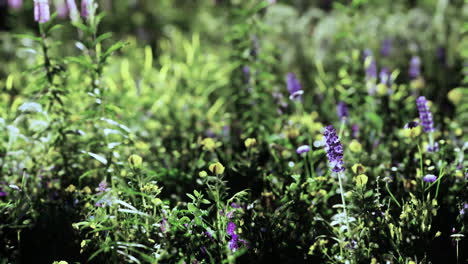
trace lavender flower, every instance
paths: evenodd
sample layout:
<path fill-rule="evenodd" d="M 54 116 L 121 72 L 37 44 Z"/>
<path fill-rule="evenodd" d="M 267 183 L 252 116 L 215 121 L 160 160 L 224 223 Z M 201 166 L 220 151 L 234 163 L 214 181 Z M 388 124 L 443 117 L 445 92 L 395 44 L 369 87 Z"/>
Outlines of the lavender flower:
<path fill-rule="evenodd" d="M 84 18 L 88 18 L 90 14 L 90 9 L 92 4 L 92 0 L 82 0 L 81 3 L 81 16 Z"/>
<path fill-rule="evenodd" d="M 431 183 L 436 181 L 437 180 L 437 176 L 436 176 L 432 174 L 428 174 L 424 176 L 423 179 L 424 182 L 428 182 Z"/>
<path fill-rule="evenodd" d="M 17 9 L 21 8 L 23 4 L 23 0 L 8 0 L 8 6 L 13 9 Z"/>
<path fill-rule="evenodd" d="M 50 19 L 50 10 L 48 0 L 34 0 L 34 17 L 36 22 L 41 23 L 45 23 L 49 21 Z"/>
<path fill-rule="evenodd" d="M 101 181 L 99 184 L 98 189 L 98 193 L 103 193 L 107 191 L 108 190 L 106 181 Z"/>
<path fill-rule="evenodd" d="M 58 17 L 63 19 L 63 18 L 67 17 L 69 11 L 66 3 L 64 0 L 55 0 L 55 5 L 57 12 Z"/>
<path fill-rule="evenodd" d="M 376 62 L 372 56 L 369 56 L 367 60 L 366 58 L 366 80 L 375 80 L 377 77 L 377 66 Z"/>
<path fill-rule="evenodd" d="M 349 113 L 347 105 L 344 102 L 340 101 L 337 106 L 337 113 L 340 120 L 344 120 L 348 118 L 349 117 Z"/>
<path fill-rule="evenodd" d="M 420 69 L 421 61 L 419 56 L 413 56 L 410 61 L 409 70 L 409 75 L 410 79 L 415 79 L 419 77 L 421 73 L 420 74 Z"/>
<path fill-rule="evenodd" d="M 439 145 L 436 141 L 433 145 L 428 145 L 427 147 L 427 151 L 430 152 L 438 152 L 439 150 Z"/>
<path fill-rule="evenodd" d="M 390 55 L 392 47 L 392 40 L 388 38 L 384 39 L 381 47 L 380 52 L 383 57 L 386 57 Z"/>
<path fill-rule="evenodd" d="M 342 172 L 346 169 L 343 166 L 343 148 L 340 142 L 335 129 L 330 125 L 325 128 L 324 133 L 326 144 L 325 148 L 332 172 Z"/>
<path fill-rule="evenodd" d="M 75 0 L 66 0 L 66 4 L 69 12 L 69 17 L 72 22 L 77 22 L 79 19 L 79 12 L 77 6 L 75 2 Z"/>
<path fill-rule="evenodd" d="M 428 103 L 425 97 L 424 96 L 420 96 L 416 101 L 419 114 L 420 121 L 424 131 L 428 133 L 434 132 L 433 121 L 432 114 L 429 109 Z"/>
<path fill-rule="evenodd" d="M 235 235 L 235 232 L 236 226 L 233 222 L 229 222 L 227 226 L 227 233 L 231 236 Z"/>
<path fill-rule="evenodd" d="M 359 136 L 359 126 L 357 124 L 353 124 L 351 128 L 352 130 L 352 137 L 354 138 L 358 138 Z"/>
<path fill-rule="evenodd" d="M 303 91 L 301 85 L 299 81 L 296 77 L 294 73 L 288 73 L 287 78 L 287 88 L 290 94 L 290 99 L 293 100 L 300 100 L 301 96 L 303 93 Z"/>
<path fill-rule="evenodd" d="M 385 85 L 387 86 L 391 86 L 390 74 L 390 70 L 389 69 L 384 67 L 385 68 L 382 68 L 379 74 L 380 83 Z"/>
<path fill-rule="evenodd" d="M 4 197 L 8 195 L 7 194 L 6 191 L 5 193 L 2 187 L 0 187 L 0 197 Z"/>
<path fill-rule="evenodd" d="M 310 146 L 306 145 L 303 145 L 301 146 L 296 149 L 296 153 L 300 155 L 304 153 L 306 153 L 310 151 L 311 150 Z"/>

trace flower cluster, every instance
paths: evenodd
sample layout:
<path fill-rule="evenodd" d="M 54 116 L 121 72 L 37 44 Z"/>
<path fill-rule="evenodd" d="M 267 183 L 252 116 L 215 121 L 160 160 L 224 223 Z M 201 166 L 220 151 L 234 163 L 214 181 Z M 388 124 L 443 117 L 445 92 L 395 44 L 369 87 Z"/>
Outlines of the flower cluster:
<path fill-rule="evenodd" d="M 49 21 L 50 19 L 50 10 L 48 0 L 34 0 L 34 17 L 36 22 L 41 23 L 45 23 Z"/>
<path fill-rule="evenodd" d="M 335 129 L 331 125 L 326 127 L 324 131 L 325 143 L 326 143 L 325 148 L 332 172 L 343 172 L 345 169 L 343 165 L 343 148 L 340 142 Z"/>
<path fill-rule="evenodd" d="M 409 70 L 408 74 L 411 79 L 415 79 L 419 77 L 420 75 L 420 69 L 421 61 L 419 57 L 420 56 L 413 56 L 410 61 Z"/>
<path fill-rule="evenodd" d="M 303 91 L 301 85 L 299 81 L 294 73 L 288 73 L 287 78 L 287 88 L 290 94 L 290 99 L 293 100 L 300 100 L 301 96 L 303 93 Z"/>
<path fill-rule="evenodd" d="M 348 118 L 349 116 L 349 111 L 347 106 L 345 102 L 340 101 L 337 106 L 337 113 L 340 120 L 344 120 Z"/>
<path fill-rule="evenodd" d="M 239 247 L 239 242 L 240 242 L 245 245 L 247 245 L 247 242 L 244 240 L 239 238 L 238 234 L 235 233 L 236 226 L 233 222 L 229 222 L 227 226 L 227 232 L 231 237 L 230 241 L 228 243 L 229 249 L 233 252 L 235 252 Z"/>
<path fill-rule="evenodd" d="M 424 131 L 430 133 L 430 132 L 434 132 L 433 121 L 432 114 L 429 109 L 428 103 L 425 97 L 424 96 L 420 96 L 416 101 L 418 110 L 419 112 L 420 121 Z"/>

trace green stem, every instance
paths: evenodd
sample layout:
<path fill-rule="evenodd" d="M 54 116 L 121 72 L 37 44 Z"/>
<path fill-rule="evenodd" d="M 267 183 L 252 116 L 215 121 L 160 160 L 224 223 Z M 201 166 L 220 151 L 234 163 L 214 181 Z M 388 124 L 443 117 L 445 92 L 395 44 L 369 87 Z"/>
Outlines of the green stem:
<path fill-rule="evenodd" d="M 337 174 L 339 181 L 340 191 L 342 202 L 344 212 L 345 216 L 345 218 L 347 229 L 348 234 L 350 234 L 350 230 L 351 232 L 349 225 L 348 217 L 346 208 L 346 204 L 344 194 L 344 190 L 341 178 L 343 175 L 342 171 Z"/>

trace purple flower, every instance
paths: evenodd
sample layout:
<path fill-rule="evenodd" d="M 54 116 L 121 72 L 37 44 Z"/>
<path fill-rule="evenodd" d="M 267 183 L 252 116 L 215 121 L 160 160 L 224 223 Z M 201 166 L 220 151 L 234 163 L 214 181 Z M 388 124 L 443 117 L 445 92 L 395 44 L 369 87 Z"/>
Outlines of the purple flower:
<path fill-rule="evenodd" d="M 45 23 L 49 21 L 50 19 L 50 12 L 48 0 L 34 0 L 34 17 L 36 22 L 41 23 Z"/>
<path fill-rule="evenodd" d="M 390 70 L 389 69 L 384 67 L 385 68 L 382 68 L 379 74 L 380 83 L 385 85 L 387 86 L 391 86 L 390 74 Z"/>
<path fill-rule="evenodd" d="M 384 39 L 381 47 L 380 52 L 383 57 L 386 57 L 390 55 L 392 47 L 392 40 L 388 38 Z"/>
<path fill-rule="evenodd" d="M 364 61 L 368 58 L 366 57 L 372 56 L 372 50 L 368 49 L 365 49 L 362 54 L 362 56 Z"/>
<path fill-rule="evenodd" d="M 108 186 L 105 180 L 104 180 L 100 182 L 98 188 L 98 193 L 103 193 L 107 191 L 108 190 L 107 188 Z"/>
<path fill-rule="evenodd" d="M 235 235 L 235 232 L 236 226 L 233 222 L 229 222 L 227 226 L 227 233 L 231 236 Z"/>
<path fill-rule="evenodd" d="M 377 66 L 376 62 L 373 57 L 369 57 L 366 69 L 366 80 L 375 80 L 377 77 Z"/>
<path fill-rule="evenodd" d="M 438 152 L 439 150 L 439 145 L 436 141 L 433 145 L 434 146 L 428 145 L 427 147 L 427 151 L 430 152 Z"/>
<path fill-rule="evenodd" d="M 244 81 L 245 83 L 249 83 L 250 77 L 250 68 L 248 66 L 244 66 L 242 69 L 244 76 Z"/>
<path fill-rule="evenodd" d="M 418 108 L 420 121 L 424 131 L 428 133 L 432 132 L 434 131 L 432 114 L 429 109 L 428 103 L 425 97 L 424 96 L 420 96 L 416 101 L 417 107 Z"/>
<path fill-rule="evenodd" d="M 303 146 L 299 146 L 296 150 L 296 153 L 300 155 L 304 153 L 306 153 L 310 151 L 311 150 L 310 146 L 306 145 L 301 145 Z"/>
<path fill-rule="evenodd" d="M 301 85 L 299 81 L 296 77 L 294 73 L 288 73 L 287 78 L 287 88 L 290 94 L 290 99 L 293 100 L 300 100 L 301 96 L 303 93 L 303 91 Z"/>
<path fill-rule="evenodd" d="M 6 191 L 5 193 L 2 187 L 0 187 L 0 197 L 4 197 L 8 195 L 7 194 Z"/>
<path fill-rule="evenodd" d="M 229 249 L 233 252 L 235 252 L 238 248 L 238 236 L 234 234 L 231 239 L 228 243 Z"/>
<path fill-rule="evenodd" d="M 13 9 L 17 9 L 21 8 L 23 4 L 23 0 L 8 0 L 8 6 Z"/>
<path fill-rule="evenodd" d="M 75 2 L 75 0 L 66 0 L 66 4 L 69 12 L 69 17 L 72 22 L 75 22 L 79 20 L 79 12 L 77 6 Z"/>
<path fill-rule="evenodd" d="M 88 18 L 90 14 L 90 10 L 92 2 L 92 0 L 82 0 L 81 3 L 81 16 L 84 18 Z"/>
<path fill-rule="evenodd" d="M 437 180 L 437 176 L 436 176 L 432 174 L 427 174 L 427 175 L 423 177 L 423 181 L 426 182 L 427 182 L 431 183 L 436 181 Z"/>
<path fill-rule="evenodd" d="M 340 120 L 343 120 L 348 118 L 349 117 L 349 113 L 347 105 L 344 102 L 340 101 L 337 106 L 337 113 Z"/>
<path fill-rule="evenodd" d="M 419 77 L 421 73 L 420 74 L 420 69 L 421 61 L 419 56 L 413 56 L 410 61 L 409 70 L 409 75 L 410 79 L 415 79 Z"/>
<path fill-rule="evenodd" d="M 353 124 L 351 128 L 352 130 L 352 137 L 354 138 L 358 138 L 359 136 L 359 126 L 357 124 Z"/>
<path fill-rule="evenodd" d="M 58 17 L 63 19 L 63 18 L 67 17 L 69 10 L 68 12 L 68 8 L 66 2 L 63 1 L 65 0 L 56 0 L 55 3 L 55 5 L 57 12 Z"/>
<path fill-rule="evenodd" d="M 343 172 L 345 169 L 343 165 L 343 148 L 340 142 L 335 129 L 331 125 L 326 127 L 324 131 L 325 143 L 326 143 L 325 148 L 332 172 Z"/>

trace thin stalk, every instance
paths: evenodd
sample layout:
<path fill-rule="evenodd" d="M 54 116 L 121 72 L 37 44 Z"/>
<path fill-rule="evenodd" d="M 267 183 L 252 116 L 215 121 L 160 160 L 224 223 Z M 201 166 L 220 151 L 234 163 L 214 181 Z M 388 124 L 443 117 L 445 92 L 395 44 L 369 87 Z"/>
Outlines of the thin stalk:
<path fill-rule="evenodd" d="M 351 230 L 350 231 L 348 217 L 346 208 L 346 204 L 344 194 L 344 190 L 341 178 L 343 175 L 342 171 L 337 174 L 339 181 L 340 191 L 342 202 L 344 213 L 345 215 L 345 219 L 347 228 L 348 235 L 349 234 Z"/>

